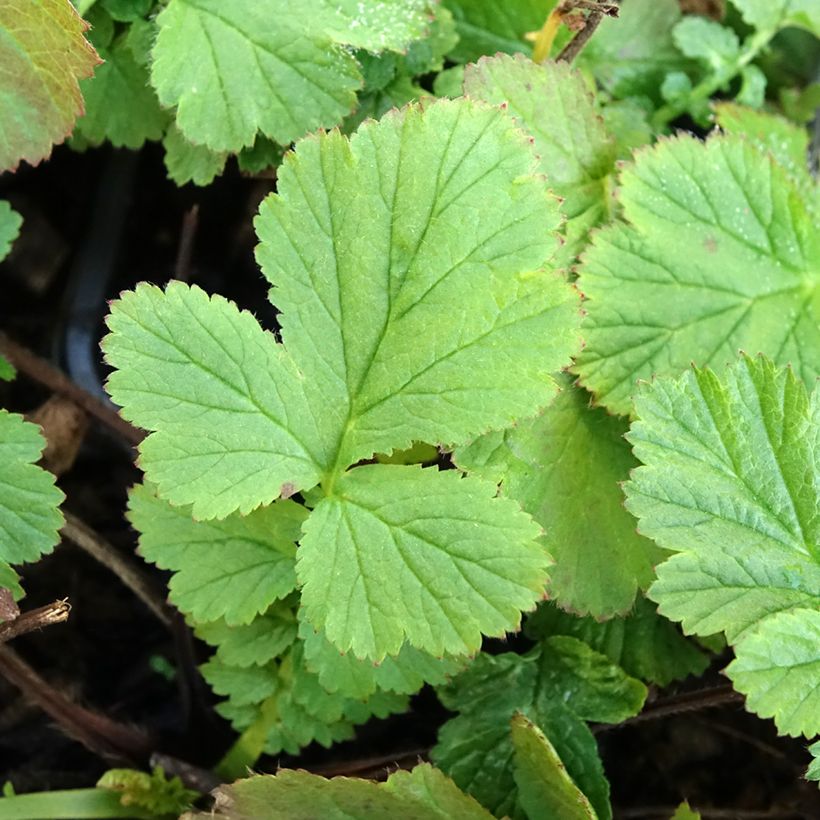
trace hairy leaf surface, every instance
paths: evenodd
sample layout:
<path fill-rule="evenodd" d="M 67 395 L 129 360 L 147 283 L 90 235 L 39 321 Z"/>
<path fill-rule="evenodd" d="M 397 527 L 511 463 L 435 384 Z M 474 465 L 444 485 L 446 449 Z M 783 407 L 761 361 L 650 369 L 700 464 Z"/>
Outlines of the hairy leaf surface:
<path fill-rule="evenodd" d="M 744 140 L 733 136 L 714 136 L 705 143 L 681 135 L 640 154 L 622 176 L 620 198 L 628 224 L 616 225 L 598 233 L 585 257 L 578 285 L 587 297 L 586 346 L 576 364 L 583 381 L 611 411 L 628 414 L 637 379 L 680 372 L 694 360 L 699 365 L 721 365 L 733 359 L 738 348 L 767 354 L 780 364 L 791 363 L 801 377 L 810 382 L 817 376 L 820 359 L 820 239 L 812 204 L 785 169 Z"/>

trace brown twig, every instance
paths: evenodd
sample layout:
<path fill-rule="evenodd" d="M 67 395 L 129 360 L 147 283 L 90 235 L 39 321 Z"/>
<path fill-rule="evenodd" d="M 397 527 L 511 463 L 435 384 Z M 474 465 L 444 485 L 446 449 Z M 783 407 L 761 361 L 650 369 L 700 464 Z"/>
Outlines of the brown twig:
<path fill-rule="evenodd" d="M 185 282 L 190 280 L 192 258 L 194 243 L 198 227 L 199 205 L 195 204 L 184 214 L 183 219 L 174 271 L 174 279 Z"/>
<path fill-rule="evenodd" d="M 723 685 L 689 692 L 661 699 L 650 705 L 641 713 L 618 724 L 600 724 L 595 726 L 593 730 L 596 734 L 684 713 L 690 712 L 732 704 L 740 704 L 744 702 L 743 695 L 735 691 L 731 685 Z"/>
<path fill-rule="evenodd" d="M 307 767 L 310 772 L 328 778 L 338 776 L 351 776 L 355 775 L 367 779 L 379 779 L 388 769 L 392 770 L 398 768 L 413 768 L 419 761 L 428 759 L 430 750 L 426 747 L 401 752 L 343 762 Z"/>
<path fill-rule="evenodd" d="M 585 20 L 583 26 L 567 44 L 557 57 L 555 62 L 571 62 L 581 51 L 590 39 L 605 16 L 617 17 L 618 13 L 617 5 L 613 3 L 606 3 L 594 4 L 584 3 L 583 8 L 592 8 Z"/>
<path fill-rule="evenodd" d="M 144 765 L 148 762 L 154 744 L 150 736 L 140 730 L 117 722 L 100 713 L 78 705 L 48 683 L 18 655 L 7 646 L 0 646 L 0 674 L 20 690 L 25 697 L 44 711 L 58 724 L 62 731 L 96 753 L 130 762 L 137 765 Z"/>
<path fill-rule="evenodd" d="M 169 608 L 142 571 L 119 552 L 115 547 L 73 514 L 65 511 L 65 523 L 61 531 L 62 535 L 87 553 L 117 576 L 123 584 L 131 590 L 168 629 L 172 628 L 173 617 Z"/>
<path fill-rule="evenodd" d="M 66 397 L 118 434 L 131 444 L 136 445 L 141 442 L 145 434 L 120 417 L 116 411 L 77 385 L 61 371 L 50 363 L 10 338 L 5 333 L 0 333 L 0 351 L 20 372 L 54 392 Z"/>
<path fill-rule="evenodd" d="M 71 608 L 67 600 L 62 600 L 21 614 L 15 619 L 0 623 L 0 644 L 4 643 L 24 634 L 44 627 L 61 623 L 68 619 Z"/>

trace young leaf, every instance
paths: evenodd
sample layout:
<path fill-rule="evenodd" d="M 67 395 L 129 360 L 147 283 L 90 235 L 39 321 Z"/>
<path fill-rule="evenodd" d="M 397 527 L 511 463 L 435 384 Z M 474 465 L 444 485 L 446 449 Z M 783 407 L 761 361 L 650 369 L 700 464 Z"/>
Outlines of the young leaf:
<path fill-rule="evenodd" d="M 428 20 L 429 0 L 388 0 L 378 3 L 320 0 L 307 0 L 295 16 L 286 0 L 235 0 L 228 5 L 217 0 L 172 0 L 157 18 L 159 32 L 153 55 L 152 81 L 164 106 L 177 106 L 176 121 L 185 138 L 195 144 L 203 144 L 214 151 L 236 151 L 253 143 L 258 131 L 284 145 L 319 127 L 336 125 L 353 107 L 362 78 L 355 58 L 344 46 L 354 46 L 374 51 L 402 49 L 424 34 Z"/>
<path fill-rule="evenodd" d="M 680 135 L 638 155 L 636 163 L 623 173 L 620 197 L 628 224 L 615 225 L 597 233 L 584 259 L 578 285 L 587 297 L 586 346 L 577 360 L 582 381 L 610 411 L 629 413 L 636 379 L 679 372 L 694 359 L 699 365 L 724 364 L 740 348 L 767 354 L 780 363 L 792 362 L 801 376 L 810 382 L 817 375 L 820 350 L 820 318 L 816 296 L 820 255 L 820 234 L 814 228 L 814 205 L 781 166 L 741 138 L 717 135 L 705 143 Z"/>
<path fill-rule="evenodd" d="M 0 262 L 9 254 L 12 244 L 18 236 L 22 223 L 22 219 L 18 213 L 12 209 L 10 204 L 4 200 L 0 200 Z"/>
<path fill-rule="evenodd" d="M 584 721 L 619 722 L 640 711 L 646 694 L 645 687 L 607 659 L 573 637 L 550 637 L 524 656 L 511 653 L 494 656 L 482 654 L 451 684 L 438 691 L 444 706 L 460 713 L 440 730 L 438 744 L 432 751 L 433 760 L 453 779 L 499 816 L 514 813 L 518 798 L 513 772 L 513 749 L 509 723 L 517 711 L 525 715 L 544 732 L 567 769 L 568 775 L 588 798 L 600 820 L 610 820 L 609 790 L 593 736 Z"/>
<path fill-rule="evenodd" d="M 71 131 L 74 121 L 84 110 L 78 81 L 91 75 L 99 60 L 95 51 L 83 37 L 86 25 L 68 0 L 43 0 L 33 3 L 28 0 L 9 0 L 0 6 L 0 97 L 3 101 L 3 115 L 0 124 L 0 172 L 15 169 L 21 159 L 34 165 L 50 154 L 52 144 L 62 142 Z"/>
<path fill-rule="evenodd" d="M 222 172 L 228 156 L 226 152 L 215 152 L 202 145 L 194 145 L 186 140 L 173 122 L 168 129 L 163 140 L 165 155 L 164 160 L 169 177 L 179 186 L 192 182 L 199 187 L 210 184 L 216 176 Z"/>
<path fill-rule="evenodd" d="M 222 617 L 229 626 L 249 624 L 272 603 L 292 592 L 296 584 L 295 567 L 296 541 L 308 511 L 291 501 L 280 501 L 246 516 L 234 515 L 220 521 L 197 522 L 192 519 L 188 508 L 176 508 L 161 500 L 147 486 L 136 486 L 130 494 L 128 519 L 140 533 L 140 552 L 146 560 L 175 573 L 169 584 L 170 598 L 182 611 L 189 614 L 198 622 L 208 622 Z"/>
<path fill-rule="evenodd" d="M 160 767 L 155 767 L 151 773 L 128 769 L 113 769 L 106 771 L 97 783 L 98 788 L 111 790 L 121 793 L 120 801 L 123 806 L 146 810 L 157 816 L 170 815 L 177 816 L 186 809 L 199 797 L 199 793 L 185 788 L 179 777 L 168 778 Z"/>
<path fill-rule="evenodd" d="M 588 231 L 608 219 L 610 206 L 610 184 L 615 162 L 615 142 L 607 133 L 595 108 L 594 100 L 583 77 L 564 63 L 536 64 L 522 55 L 515 56 L 497 55 L 467 67 L 465 72 L 464 91 L 467 96 L 495 104 L 505 103 L 508 111 L 528 134 L 534 137 L 541 169 L 546 175 L 551 189 L 563 199 L 562 210 L 568 221 L 563 229 L 568 241 L 560 256 L 571 262 L 586 242 Z"/>
<path fill-rule="evenodd" d="M 565 820 L 597 820 L 597 815 L 586 797 L 578 788 L 567 773 L 566 768 L 549 740 L 539 728 L 521 714 L 513 717 L 511 735 L 515 761 L 514 776 L 519 793 L 520 804 L 529 818 L 547 817 Z"/>
<path fill-rule="evenodd" d="M 577 618 L 546 602 L 525 622 L 525 634 L 534 639 L 541 639 L 555 635 L 565 635 L 578 638 L 595 650 L 603 654 L 633 677 L 663 686 L 689 675 L 700 675 L 709 664 L 708 657 L 697 648 L 694 641 L 684 638 L 674 624 L 657 614 L 654 604 L 639 596 L 632 612 L 624 618 L 615 618 L 601 623 L 592 617 Z"/>
<path fill-rule="evenodd" d="M 488 434 L 454 453 L 458 466 L 501 485 L 502 493 L 514 499 L 542 525 L 546 534 L 542 541 L 555 560 L 547 588 L 559 605 L 573 611 L 604 618 L 629 610 L 639 588 L 646 588 L 654 577 L 653 566 L 661 553 L 651 541 L 636 534 L 636 521 L 625 511 L 620 485 L 636 462 L 623 438 L 627 425 L 599 408 L 589 408 L 589 395 L 563 379 L 563 391 L 537 419 L 524 421 L 507 430 Z"/>
<path fill-rule="evenodd" d="M 628 508 L 639 517 L 642 530 L 662 546 L 682 553 L 659 567 L 659 579 L 649 591 L 664 615 L 683 622 L 685 630 L 708 634 L 723 629 L 735 644 L 738 660 L 729 668 L 748 697 L 749 708 L 774 717 L 781 730 L 789 734 L 818 732 L 817 710 L 801 711 L 808 694 L 820 684 L 816 637 L 820 598 L 820 524 L 817 475 L 820 436 L 818 392 L 811 398 L 789 369 L 776 369 L 768 360 L 743 358 L 719 378 L 709 370 L 694 370 L 679 380 L 659 380 L 641 391 L 636 402 L 637 420 L 628 436 L 643 467 L 636 468 L 627 487 Z"/>
<path fill-rule="evenodd" d="M 0 496 L 0 582 L 14 589 L 19 589 L 13 572 L 8 565 L 35 561 L 42 555 L 50 552 L 59 540 L 58 533 L 64 520 L 58 508 L 65 496 L 54 484 L 54 476 L 34 464 L 40 457 L 45 443 L 38 428 L 18 415 L 0 409 L 0 484 L 3 490 Z"/>
<path fill-rule="evenodd" d="M 340 777 L 329 780 L 303 771 L 280 770 L 276 775 L 257 775 L 220 788 L 217 797 L 217 813 L 206 815 L 227 820 L 273 820 L 286 817 L 290 820 L 308 820 L 319 817 L 328 820 L 351 818 L 358 820 L 383 820 L 389 816 L 406 820 L 492 820 L 492 816 L 473 799 L 459 791 L 449 779 L 428 764 L 420 764 L 412 772 L 398 771 L 390 775 L 385 783 Z M 186 820 L 205 820 L 206 814 L 186 815 Z"/>
<path fill-rule="evenodd" d="M 10 381 L 14 379 L 16 375 L 16 370 L 12 364 L 0 353 L 0 381 Z"/>
<path fill-rule="evenodd" d="M 449 471 L 389 465 L 371 465 L 354 470 L 339 478 L 332 497 L 321 500 L 306 523 L 298 557 L 298 576 L 303 585 L 302 606 L 308 621 L 323 630 L 337 648 L 376 660 L 398 653 L 404 642 L 437 656 L 470 654 L 480 648 L 482 633 L 500 636 L 518 626 L 520 611 L 534 606 L 545 581 L 548 556 L 535 540 L 540 529 L 511 501 L 495 498 L 495 485 Z"/>

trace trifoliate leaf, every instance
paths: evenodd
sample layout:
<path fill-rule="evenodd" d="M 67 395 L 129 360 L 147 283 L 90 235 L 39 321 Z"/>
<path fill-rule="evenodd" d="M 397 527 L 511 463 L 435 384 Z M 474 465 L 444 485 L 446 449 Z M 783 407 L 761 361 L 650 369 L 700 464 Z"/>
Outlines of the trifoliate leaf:
<path fill-rule="evenodd" d="M 460 713 L 440 730 L 438 745 L 432 751 L 433 760 L 461 786 L 497 815 L 514 813 L 518 797 L 513 771 L 513 750 L 509 721 L 518 712 L 524 714 L 544 732 L 566 767 L 569 776 L 586 796 L 602 820 L 610 818 L 609 787 L 604 775 L 595 740 L 584 721 L 620 722 L 640 710 L 646 695 L 646 687 L 582 642 L 570 637 L 550 637 L 524 656 L 511 653 L 494 656 L 482 654 L 450 685 L 439 690 L 440 698 L 447 708 Z"/>
<path fill-rule="evenodd" d="M 227 820 L 273 820 L 286 817 L 290 820 L 310 820 L 319 816 L 325 820 L 382 820 L 388 816 L 406 820 L 492 820 L 492 816 L 474 800 L 461 792 L 448 778 L 428 764 L 420 764 L 411 772 L 399 771 L 391 774 L 385 783 L 340 777 L 329 780 L 303 771 L 280 770 L 276 775 L 257 775 L 220 788 L 217 794 L 217 813 L 206 815 Z M 189 820 L 205 820 L 206 814 L 186 815 Z"/>
<path fill-rule="evenodd" d="M 465 74 L 464 92 L 469 97 L 496 104 L 506 104 L 508 111 L 525 131 L 534 137 L 541 169 L 546 175 L 551 189 L 563 199 L 562 210 L 568 220 L 563 230 L 568 241 L 560 256 L 571 262 L 585 243 L 588 231 L 608 219 L 610 204 L 610 176 L 615 168 L 615 141 L 608 135 L 595 108 L 594 100 L 583 77 L 566 63 L 536 64 L 523 55 L 497 55 L 467 67 Z"/>
<path fill-rule="evenodd" d="M 94 76 L 80 83 L 86 107 L 85 115 L 77 120 L 76 133 L 91 145 L 98 145 L 107 140 L 117 147 L 138 149 L 148 140 L 161 140 L 168 121 L 168 114 L 161 109 L 155 93 L 148 83 L 149 79 L 148 69 L 136 60 L 133 51 L 124 38 L 120 37 L 108 48 L 99 48 L 99 53 L 105 63 L 96 69 Z"/>
<path fill-rule="evenodd" d="M 472 653 L 481 646 L 481 634 L 500 635 L 517 628 L 521 610 L 531 608 L 540 596 L 549 557 L 535 540 L 540 529 L 512 501 L 494 498 L 496 486 L 455 472 L 388 465 L 371 465 L 346 473 L 336 482 L 333 495 L 321 501 L 306 522 L 298 556 L 298 574 L 302 587 L 302 607 L 308 622 L 322 629 L 337 648 L 376 660 L 398 653 L 405 639 L 414 647 L 435 655 Z"/>
<path fill-rule="evenodd" d="M 165 155 L 164 159 L 168 175 L 177 185 L 183 185 L 189 182 L 202 186 L 210 184 L 223 170 L 228 156 L 226 152 L 215 152 L 203 145 L 194 145 L 186 140 L 175 124 L 171 124 L 163 140 Z"/>
<path fill-rule="evenodd" d="M 229 626 L 248 624 L 274 601 L 288 595 L 295 587 L 295 544 L 308 511 L 291 501 L 279 501 L 246 516 L 234 515 L 220 521 L 197 522 L 192 519 L 188 508 L 176 508 L 161 500 L 145 485 L 132 489 L 129 500 L 129 520 L 140 533 L 140 553 L 147 560 L 175 573 L 169 584 L 170 599 L 183 611 L 202 623 L 223 617 Z"/>
<path fill-rule="evenodd" d="M 41 555 L 51 552 L 58 540 L 58 532 L 64 519 L 58 508 L 65 496 L 54 484 L 54 476 L 34 464 L 39 460 L 45 443 L 38 427 L 23 420 L 21 416 L 0 410 L 0 520 L 0 575 L 4 582 L 13 581 L 13 573 L 7 565 L 36 561 Z"/>
<path fill-rule="evenodd" d="M 22 219 L 18 213 L 12 209 L 9 203 L 4 200 L 0 200 L 0 262 L 9 254 L 12 244 L 18 236 L 22 223 Z"/>
<path fill-rule="evenodd" d="M 3 115 L 0 124 L 0 171 L 15 169 L 21 159 L 34 165 L 50 154 L 52 144 L 62 142 L 71 131 L 75 118 L 83 112 L 83 103 L 78 81 L 91 75 L 99 60 L 95 51 L 83 37 L 86 25 L 68 0 L 10 0 L 0 5 L 0 97 L 2 101 Z"/>
<path fill-rule="evenodd" d="M 805 776 L 807 780 L 814 781 L 820 781 L 820 740 L 809 747 L 809 752 L 813 755 L 813 759 L 809 766 Z"/>
<path fill-rule="evenodd" d="M 634 518 L 625 511 L 620 483 L 626 479 L 631 468 L 637 464 L 623 436 L 628 426 L 602 409 L 589 408 L 589 395 L 563 379 L 563 390 L 539 418 L 518 423 L 514 428 L 484 436 L 454 453 L 458 466 L 501 485 L 502 493 L 519 502 L 545 529 L 544 545 L 554 559 L 547 590 L 561 606 L 573 611 L 605 618 L 629 610 L 639 588 L 646 588 L 654 577 L 653 565 L 662 554 L 651 541 L 638 535 Z"/>
<path fill-rule="evenodd" d="M 735 659 L 726 670 L 736 689 L 747 696 L 747 708 L 762 717 L 773 717 L 780 733 L 794 736 L 802 734 L 810 738 L 820 733 L 820 611 L 816 609 L 796 609 L 766 618 L 757 630 L 744 638 L 735 645 Z"/>
<path fill-rule="evenodd" d="M 151 773 L 128 769 L 114 769 L 106 771 L 97 783 L 98 788 L 112 790 L 120 793 L 120 801 L 123 807 L 134 807 L 151 812 L 156 816 L 171 815 L 177 816 L 188 808 L 200 796 L 199 792 L 185 788 L 179 777 L 168 778 L 160 767 L 155 767 Z"/>
<path fill-rule="evenodd" d="M 512 721 L 511 735 L 514 752 L 514 777 L 519 793 L 520 804 L 529 818 L 546 817 L 567 820 L 597 820 L 597 815 L 586 797 L 578 788 L 567 773 L 566 768 L 549 740 L 538 727 L 522 715 L 516 715 Z"/>
<path fill-rule="evenodd" d="M 592 72 L 603 88 L 618 99 L 645 96 L 656 100 L 663 80 L 669 72 L 685 70 L 691 62 L 674 46 L 671 33 L 675 25 L 682 17 L 678 0 L 621 0 L 618 18 L 605 17 L 577 59 L 578 66 Z"/>
<path fill-rule="evenodd" d="M 216 658 L 223 664 L 244 668 L 253 665 L 262 666 L 283 653 L 296 640 L 297 632 L 296 619 L 288 609 L 274 605 L 265 613 L 256 617 L 248 624 L 230 626 L 223 620 L 195 625 L 196 635 L 217 648 Z"/>
<path fill-rule="evenodd" d="M 566 635 L 578 638 L 595 650 L 603 654 L 633 677 L 663 686 L 691 674 L 700 675 L 709 664 L 707 656 L 699 650 L 694 642 L 683 637 L 677 627 L 657 613 L 654 605 L 640 596 L 636 601 L 634 611 L 625 617 L 600 622 L 591 617 L 578 618 L 562 611 L 550 603 L 543 603 L 534 614 L 527 619 L 524 630 L 529 637 L 540 639 L 555 635 Z"/>
<path fill-rule="evenodd" d="M 680 380 L 660 380 L 642 390 L 636 401 L 637 420 L 628 436 L 643 467 L 636 468 L 627 486 L 628 508 L 640 518 L 641 530 L 667 548 L 682 553 L 659 567 L 659 579 L 649 591 L 663 614 L 683 622 L 685 630 L 707 634 L 723 629 L 736 645 L 737 671 L 750 708 L 775 719 L 784 733 L 820 732 L 815 717 L 820 710 L 801 712 L 801 702 L 820 685 L 816 637 L 816 614 L 820 601 L 820 523 L 818 493 L 820 434 L 818 392 L 810 399 L 805 388 L 788 369 L 777 370 L 768 360 L 743 357 L 720 378 L 708 370 L 693 370 Z M 801 672 L 791 669 L 800 662 Z"/>
<path fill-rule="evenodd" d="M 164 106 L 177 106 L 177 125 L 188 140 L 216 151 L 236 151 L 253 143 L 258 131 L 284 145 L 317 128 L 335 125 L 353 108 L 361 77 L 356 59 L 344 46 L 352 46 L 372 50 L 401 50 L 425 33 L 429 12 L 429 0 L 387 0 L 377 3 L 313 0 L 301 4 L 297 15 L 287 0 L 235 0 L 227 5 L 217 0 L 172 0 L 157 18 L 159 32 L 155 48 L 152 81 Z"/>
<path fill-rule="evenodd" d="M 468 659 L 463 657 L 448 657 L 436 658 L 405 643 L 397 655 L 385 657 L 381 663 L 358 659 L 350 653 L 342 653 L 328 641 L 323 632 L 316 632 L 304 620 L 300 623 L 299 634 L 303 641 L 305 663 L 308 669 L 316 674 L 323 688 L 331 693 L 337 692 L 348 697 L 359 699 L 367 698 L 379 689 L 404 694 L 414 694 L 425 684 L 441 685 L 466 666 Z"/>
<path fill-rule="evenodd" d="M 757 29 L 773 31 L 789 26 L 803 27 L 820 38 L 820 10 L 814 0 L 732 0 L 733 5 L 738 8 L 745 22 Z"/>
<path fill-rule="evenodd" d="M 598 232 L 585 256 L 578 285 L 587 297 L 586 345 L 576 364 L 583 381 L 611 411 L 629 413 L 637 379 L 680 372 L 693 360 L 700 365 L 722 365 L 733 358 L 738 348 L 773 356 L 778 363 L 792 362 L 801 377 L 811 382 L 817 375 L 820 358 L 820 303 L 817 296 L 820 247 L 812 206 L 783 167 L 738 136 L 714 136 L 704 144 L 686 135 L 665 141 L 643 154 L 623 173 L 620 197 L 628 224 L 615 225 Z"/>
<path fill-rule="evenodd" d="M 456 47 L 448 56 L 454 61 L 467 63 L 472 62 L 485 55 L 492 55 L 499 52 L 511 53 L 532 51 L 532 45 L 524 36 L 541 28 L 557 0 L 513 0 L 500 4 L 494 0 L 443 0 L 444 4 L 452 11 L 460 39 Z"/>

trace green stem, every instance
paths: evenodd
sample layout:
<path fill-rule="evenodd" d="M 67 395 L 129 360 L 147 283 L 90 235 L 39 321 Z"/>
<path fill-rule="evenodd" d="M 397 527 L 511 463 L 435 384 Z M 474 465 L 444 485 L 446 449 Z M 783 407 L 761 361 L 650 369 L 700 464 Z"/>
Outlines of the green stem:
<path fill-rule="evenodd" d="M 226 781 L 231 781 L 248 776 L 248 770 L 252 768 L 262 754 L 269 733 L 278 720 L 277 695 L 273 695 L 262 704 L 259 717 L 240 736 L 234 743 L 215 768 L 216 773 Z M 5 820 L 1 813 L 0 820 Z"/>
<path fill-rule="evenodd" d="M 706 100 L 729 82 L 765 48 L 779 29 L 773 28 L 758 31 L 748 37 L 733 66 L 727 70 L 712 74 L 703 80 L 688 93 L 684 98 L 668 103 L 657 110 L 652 119 L 652 124 L 655 130 L 659 131 L 666 125 L 680 115 L 694 103 Z"/>
<path fill-rule="evenodd" d="M 108 818 L 128 818 L 157 820 L 161 815 L 133 806 L 123 806 L 120 793 L 105 789 L 82 789 L 44 792 L 0 797 L 0 820 L 104 820 Z"/>

